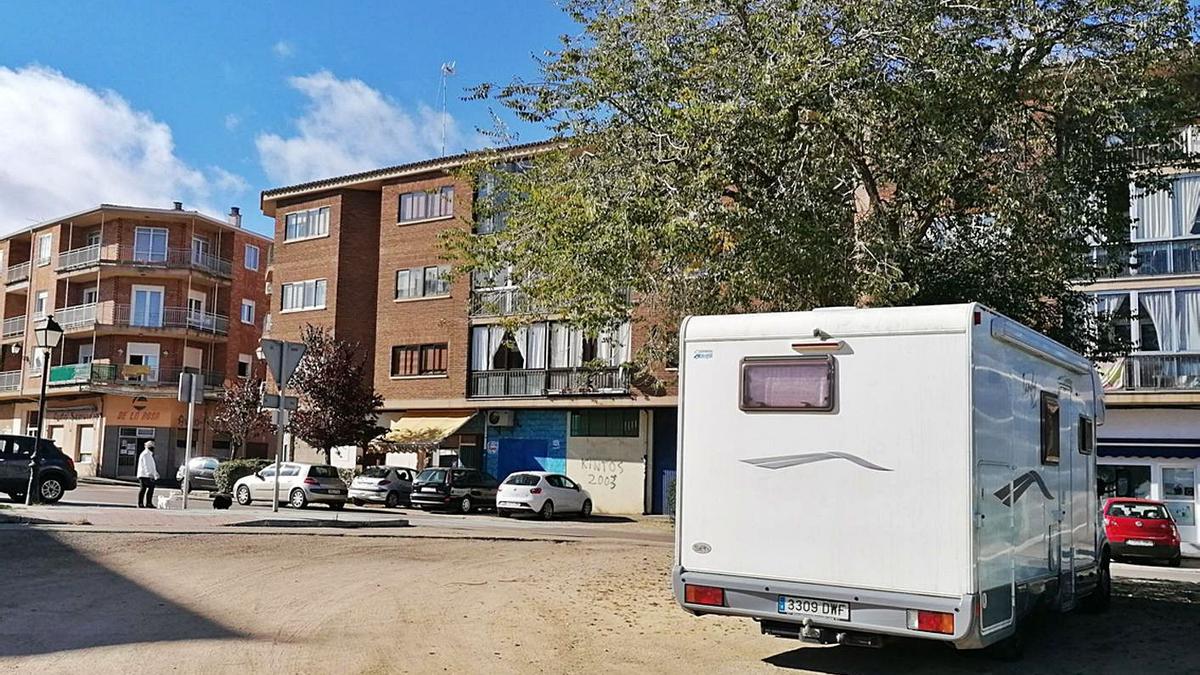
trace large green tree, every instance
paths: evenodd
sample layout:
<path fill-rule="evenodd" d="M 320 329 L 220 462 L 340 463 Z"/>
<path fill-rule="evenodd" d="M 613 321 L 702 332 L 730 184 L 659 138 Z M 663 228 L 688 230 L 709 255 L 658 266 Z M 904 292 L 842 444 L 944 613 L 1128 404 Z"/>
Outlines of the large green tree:
<path fill-rule="evenodd" d="M 582 28 L 542 59 L 537 80 L 480 86 L 474 95 L 499 101 L 525 120 L 547 125 L 564 143 L 514 171 L 486 157 L 470 169 L 484 185 L 476 218 L 503 213 L 506 228 L 490 237 L 449 236 L 448 246 L 464 270 L 475 273 L 509 267 L 536 306 L 550 309 L 593 331 L 630 318 L 648 322 L 653 339 L 642 359 L 654 361 L 670 352 L 678 320 L 685 314 L 791 310 L 830 305 L 868 306 L 981 301 L 1098 358 L 1118 349 L 1099 331 L 1077 283 L 1095 278 L 1100 267 L 1087 256 L 1093 241 L 1109 241 L 1113 261 L 1128 238 L 1131 175 L 1142 187 L 1158 184 L 1153 172 L 1137 174 L 1133 146 L 1155 146 L 1162 160 L 1181 159 L 1169 142 L 1178 123 L 1195 115 L 1183 75 L 1191 70 L 1194 19 L 1184 0 L 982 0 L 964 3 L 929 0 L 567 0 L 566 9 Z"/>

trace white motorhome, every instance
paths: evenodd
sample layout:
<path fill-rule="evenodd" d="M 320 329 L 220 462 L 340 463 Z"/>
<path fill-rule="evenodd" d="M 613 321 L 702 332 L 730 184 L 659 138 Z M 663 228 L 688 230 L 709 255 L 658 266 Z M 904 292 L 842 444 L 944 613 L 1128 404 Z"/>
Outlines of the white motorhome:
<path fill-rule="evenodd" d="M 681 327 L 679 437 L 674 587 L 678 602 L 691 613 L 752 617 L 765 633 L 827 643 L 880 646 L 887 636 L 940 639 L 960 648 L 1019 647 L 1017 625 L 1034 608 L 1106 607 L 1110 591 L 1107 546 L 1099 527 L 1093 430 L 1103 417 L 1102 388 L 1091 362 L 1060 344 L 979 304 L 875 309 L 834 308 L 792 313 L 689 317 Z"/>

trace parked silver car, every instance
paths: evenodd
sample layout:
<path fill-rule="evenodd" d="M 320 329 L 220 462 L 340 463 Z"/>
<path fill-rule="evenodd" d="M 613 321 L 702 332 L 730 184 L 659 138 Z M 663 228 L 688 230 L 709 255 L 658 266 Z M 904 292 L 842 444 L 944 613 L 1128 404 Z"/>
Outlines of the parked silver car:
<path fill-rule="evenodd" d="M 347 500 L 347 487 L 340 477 L 337 469 L 329 465 L 290 463 L 281 464 L 279 498 L 295 508 L 304 508 L 310 503 L 324 503 L 335 509 L 343 508 Z M 239 504 L 248 506 L 255 500 L 272 501 L 274 493 L 275 465 L 271 464 L 256 473 L 239 479 L 234 486 L 234 494 Z"/>
<path fill-rule="evenodd" d="M 384 466 L 372 466 L 365 469 L 362 474 L 354 478 L 349 487 L 349 498 L 357 507 L 367 502 L 382 503 L 390 509 L 409 502 L 415 470 L 409 468 Z"/>

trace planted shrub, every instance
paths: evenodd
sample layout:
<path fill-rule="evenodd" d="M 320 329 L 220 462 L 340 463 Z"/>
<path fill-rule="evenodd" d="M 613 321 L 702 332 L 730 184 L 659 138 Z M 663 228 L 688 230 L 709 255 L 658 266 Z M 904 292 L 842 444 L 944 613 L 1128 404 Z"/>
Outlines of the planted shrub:
<path fill-rule="evenodd" d="M 213 476 L 217 486 L 217 493 L 232 494 L 233 486 L 239 479 L 252 474 L 273 463 L 272 460 L 257 458 L 253 459 L 237 459 L 220 463 Z"/>

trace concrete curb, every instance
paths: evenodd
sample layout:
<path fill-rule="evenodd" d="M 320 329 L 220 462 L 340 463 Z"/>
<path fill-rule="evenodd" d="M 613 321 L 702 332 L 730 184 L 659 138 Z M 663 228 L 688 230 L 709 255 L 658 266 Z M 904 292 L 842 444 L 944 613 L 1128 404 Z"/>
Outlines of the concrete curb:
<path fill-rule="evenodd" d="M 356 520 L 280 518 L 265 518 L 225 524 L 223 527 L 256 527 L 279 528 L 336 528 L 349 529 L 372 528 L 402 528 L 410 526 L 409 521 L 405 519 L 371 520 Z"/>

